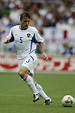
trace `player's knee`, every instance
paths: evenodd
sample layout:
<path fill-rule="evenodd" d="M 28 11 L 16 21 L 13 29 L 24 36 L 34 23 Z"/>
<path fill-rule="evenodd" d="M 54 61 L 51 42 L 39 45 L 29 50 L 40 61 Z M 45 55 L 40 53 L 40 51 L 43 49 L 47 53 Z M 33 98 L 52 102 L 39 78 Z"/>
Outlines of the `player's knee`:
<path fill-rule="evenodd" d="M 18 73 L 22 79 L 24 79 L 28 72 L 28 69 L 24 67 L 21 67 L 18 72 Z"/>
<path fill-rule="evenodd" d="M 24 72 L 21 70 L 19 70 L 18 73 L 22 79 L 23 77 L 24 79 Z"/>

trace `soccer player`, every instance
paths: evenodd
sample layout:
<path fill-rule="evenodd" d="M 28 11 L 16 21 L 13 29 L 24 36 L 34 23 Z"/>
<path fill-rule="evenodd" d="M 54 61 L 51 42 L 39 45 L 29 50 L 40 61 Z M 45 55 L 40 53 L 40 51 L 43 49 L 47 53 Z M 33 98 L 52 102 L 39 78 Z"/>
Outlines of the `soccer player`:
<path fill-rule="evenodd" d="M 20 25 L 16 25 L 10 29 L 10 31 L 7 37 L 4 42 L 4 44 L 7 44 L 14 41 L 15 47 L 16 47 L 18 62 L 19 69 L 18 73 L 23 80 L 27 83 L 33 93 L 33 102 L 37 102 L 35 101 L 39 100 L 40 95 L 44 100 L 45 105 L 49 105 L 52 101 L 46 94 L 43 90 L 41 86 L 41 85 L 38 84 L 34 79 L 34 69 L 36 65 L 37 61 L 37 57 L 35 53 L 35 51 L 37 43 L 38 43 L 43 57 L 47 60 L 48 58 L 45 52 L 44 51 L 44 46 L 43 42 L 44 40 L 40 35 L 38 32 L 38 31 L 35 27 L 29 26 L 30 16 L 28 12 L 26 11 L 24 11 L 20 16 Z"/>

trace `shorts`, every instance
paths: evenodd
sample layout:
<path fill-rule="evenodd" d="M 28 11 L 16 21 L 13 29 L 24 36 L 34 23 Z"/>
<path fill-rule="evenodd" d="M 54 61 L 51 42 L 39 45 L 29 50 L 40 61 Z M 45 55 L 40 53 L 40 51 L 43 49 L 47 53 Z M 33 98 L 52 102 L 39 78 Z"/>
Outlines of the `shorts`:
<path fill-rule="evenodd" d="M 19 63 L 19 67 L 24 66 L 31 72 L 28 73 L 32 73 L 30 74 L 34 75 L 34 69 L 37 63 L 37 57 L 35 53 L 31 53 L 33 54 L 29 54 L 28 56 L 24 58 L 19 60 L 18 65 Z"/>

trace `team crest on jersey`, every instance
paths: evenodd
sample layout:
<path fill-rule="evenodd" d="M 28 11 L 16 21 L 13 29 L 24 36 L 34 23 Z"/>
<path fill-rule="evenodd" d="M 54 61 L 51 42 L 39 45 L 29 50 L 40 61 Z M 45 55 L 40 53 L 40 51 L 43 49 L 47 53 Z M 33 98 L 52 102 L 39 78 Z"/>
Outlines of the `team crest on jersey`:
<path fill-rule="evenodd" d="M 30 37 L 30 34 L 28 32 L 27 37 Z"/>

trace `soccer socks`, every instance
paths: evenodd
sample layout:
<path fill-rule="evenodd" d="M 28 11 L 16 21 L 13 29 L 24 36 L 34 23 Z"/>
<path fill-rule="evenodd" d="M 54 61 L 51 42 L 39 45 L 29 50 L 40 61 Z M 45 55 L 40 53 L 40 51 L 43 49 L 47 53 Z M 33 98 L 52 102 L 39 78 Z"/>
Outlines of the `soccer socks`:
<path fill-rule="evenodd" d="M 32 78 L 32 77 L 27 74 L 23 80 L 26 81 L 26 82 L 34 94 L 38 94 L 39 93 L 36 87 Z"/>
<path fill-rule="evenodd" d="M 32 77 L 27 74 L 23 80 L 27 83 L 34 95 L 35 94 L 40 94 L 41 97 L 45 100 L 50 99 L 43 90 L 41 86 L 42 85 L 37 84 L 39 83 L 34 83 L 33 79 L 32 78 Z"/>
<path fill-rule="evenodd" d="M 35 83 L 35 85 L 41 97 L 45 100 L 50 99 L 43 90 L 41 86 L 42 85 L 40 85 L 37 83 Z"/>

